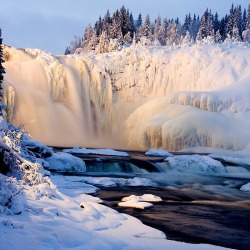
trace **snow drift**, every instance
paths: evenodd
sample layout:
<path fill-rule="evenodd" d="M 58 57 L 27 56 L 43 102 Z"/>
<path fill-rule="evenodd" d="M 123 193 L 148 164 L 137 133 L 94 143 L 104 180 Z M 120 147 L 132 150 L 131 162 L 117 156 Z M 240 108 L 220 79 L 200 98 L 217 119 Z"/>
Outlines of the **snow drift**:
<path fill-rule="evenodd" d="M 250 139 L 249 125 L 250 119 L 250 51 L 249 47 L 222 44 L 218 45 L 197 44 L 190 46 L 185 45 L 181 48 L 132 46 L 119 52 L 97 55 L 80 55 L 54 56 L 44 51 L 31 49 L 21 50 L 5 47 L 5 53 L 7 59 L 4 66 L 7 72 L 5 78 L 5 99 L 8 119 L 16 125 L 34 120 L 36 122 L 26 127 L 34 138 L 46 144 L 68 146 L 87 146 L 147 148 L 162 148 L 175 151 L 191 147 L 214 147 L 235 150 L 240 150 L 246 148 Z"/>

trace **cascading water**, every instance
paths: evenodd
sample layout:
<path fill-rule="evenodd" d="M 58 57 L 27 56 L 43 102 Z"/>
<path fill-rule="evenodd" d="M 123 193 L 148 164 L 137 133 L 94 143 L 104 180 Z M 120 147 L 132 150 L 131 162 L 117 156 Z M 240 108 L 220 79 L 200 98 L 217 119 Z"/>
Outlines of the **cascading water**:
<path fill-rule="evenodd" d="M 110 99 L 110 90 L 107 82 L 101 74 L 96 74 L 97 68 L 93 69 L 89 69 L 84 61 L 70 57 L 60 57 L 56 58 L 49 54 L 39 50 L 28 50 L 22 51 L 13 49 L 8 50 L 9 60 L 5 64 L 7 71 L 6 78 L 8 81 L 5 88 L 5 102 L 7 105 L 7 116 L 15 125 L 24 124 L 34 119 L 34 123 L 27 126 L 27 129 L 34 138 L 50 145 L 84 145 L 93 146 L 96 139 L 101 139 L 102 134 L 105 134 L 105 126 L 109 127 L 107 123 L 102 123 L 103 120 L 109 121 L 105 117 L 109 115 Z"/>
<path fill-rule="evenodd" d="M 96 55 L 80 55 L 54 56 L 46 52 L 36 49 L 17 50 L 13 48 L 5 47 L 5 67 L 7 72 L 5 76 L 5 99 L 8 119 L 16 125 L 25 124 L 32 120 L 36 121 L 25 128 L 36 139 L 48 145 L 68 146 L 134 148 L 141 149 L 156 147 L 174 151 L 192 147 L 205 146 L 239 150 L 246 148 L 250 139 L 250 135 L 247 128 L 250 122 L 248 114 L 249 106 L 249 83 L 250 61 L 249 48 L 229 48 L 225 45 L 201 45 L 197 44 L 190 47 L 176 48 L 164 48 L 131 47 L 115 53 Z"/>

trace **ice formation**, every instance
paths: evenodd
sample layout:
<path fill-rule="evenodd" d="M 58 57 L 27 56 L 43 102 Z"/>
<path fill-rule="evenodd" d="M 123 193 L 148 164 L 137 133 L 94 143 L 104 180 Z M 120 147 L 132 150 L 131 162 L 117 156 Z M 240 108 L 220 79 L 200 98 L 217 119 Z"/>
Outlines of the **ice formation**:
<path fill-rule="evenodd" d="M 7 106 L 7 116 L 16 126 L 34 120 L 36 122 L 26 127 L 34 138 L 48 145 L 75 146 L 95 146 L 145 149 L 158 148 L 175 151 L 191 147 L 210 147 L 240 150 L 247 148 L 250 137 L 249 127 L 250 121 L 250 51 L 249 47 L 229 45 L 196 45 L 179 48 L 132 46 L 119 52 L 97 55 L 81 55 L 54 56 L 47 52 L 36 49 L 17 50 L 13 48 L 5 47 L 5 52 L 8 56 L 4 66 L 7 72 L 5 76 L 5 95 L 4 99 Z"/>

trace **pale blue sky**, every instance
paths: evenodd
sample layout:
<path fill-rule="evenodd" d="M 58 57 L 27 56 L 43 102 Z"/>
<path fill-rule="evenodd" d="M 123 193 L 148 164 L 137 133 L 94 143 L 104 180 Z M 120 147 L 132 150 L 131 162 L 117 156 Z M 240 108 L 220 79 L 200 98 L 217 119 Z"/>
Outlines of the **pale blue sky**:
<path fill-rule="evenodd" d="M 202 15 L 207 7 L 213 12 L 217 11 L 220 16 L 225 15 L 229 10 L 232 3 L 236 5 L 240 3 L 244 9 L 250 4 L 250 0 L 158 0 L 87 0 L 16 0 L 0 0 L 0 26 L 2 29 L 4 42 L 9 45 L 21 48 L 33 47 L 44 49 L 56 54 L 60 54 L 64 53 L 65 49 L 73 38 L 74 35 L 83 36 L 84 29 L 89 22 L 93 24 L 97 20 L 100 15 L 104 16 L 108 8 L 111 13 L 118 8 L 120 8 L 123 4 L 133 12 L 136 19 L 141 11 L 143 20 L 148 12 L 152 18 L 159 16 L 173 18 L 179 17 L 182 21 L 187 13 Z"/>

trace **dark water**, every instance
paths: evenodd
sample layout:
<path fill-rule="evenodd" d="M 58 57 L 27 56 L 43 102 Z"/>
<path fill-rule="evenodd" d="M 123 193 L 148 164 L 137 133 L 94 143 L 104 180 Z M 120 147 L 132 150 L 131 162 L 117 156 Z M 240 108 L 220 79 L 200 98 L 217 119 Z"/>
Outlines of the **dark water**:
<path fill-rule="evenodd" d="M 104 200 L 104 204 L 123 213 L 129 214 L 138 218 L 145 224 L 161 230 L 166 234 L 168 239 L 193 243 L 207 243 L 237 249 L 250 249 L 250 205 L 249 196 L 242 197 L 235 202 L 235 198 L 230 199 L 228 196 L 224 197 L 220 195 L 212 194 L 206 195 L 204 192 L 179 189 L 165 188 L 135 187 L 121 187 L 117 188 L 101 188 L 98 192 L 98 196 Z M 117 206 L 118 202 L 125 196 L 133 195 L 142 195 L 146 193 L 154 194 L 161 197 L 164 202 L 155 203 L 153 207 L 149 209 L 143 210 L 127 208 L 121 208 Z"/>
<path fill-rule="evenodd" d="M 99 176 L 106 176 L 132 178 L 133 177 L 141 177 L 150 179 L 158 185 L 154 187 L 123 187 L 125 186 L 107 188 L 101 187 L 97 194 L 104 202 L 104 204 L 123 213 L 127 213 L 140 219 L 143 223 L 158 229 L 162 231 L 166 234 L 168 239 L 193 243 L 205 243 L 237 249 L 250 250 L 250 192 L 246 192 L 240 191 L 240 187 L 250 181 L 250 171 L 246 168 L 239 168 L 234 165 L 233 174 L 182 173 L 164 170 L 164 157 L 146 157 L 143 153 L 135 152 L 128 157 L 88 156 L 76 155 L 84 160 L 87 165 L 87 173 L 84 175 Z M 152 208 L 144 210 L 129 208 L 121 208 L 117 205 L 123 197 L 133 195 L 153 194 L 161 197 L 163 201 L 159 203 L 155 203 Z"/>

